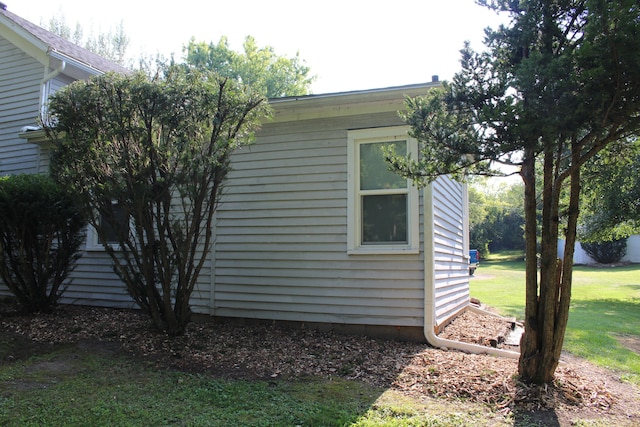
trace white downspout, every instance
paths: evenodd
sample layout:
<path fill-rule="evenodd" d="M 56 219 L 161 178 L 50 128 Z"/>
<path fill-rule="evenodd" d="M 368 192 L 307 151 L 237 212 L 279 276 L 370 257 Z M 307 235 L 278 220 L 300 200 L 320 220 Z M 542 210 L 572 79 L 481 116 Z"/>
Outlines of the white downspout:
<path fill-rule="evenodd" d="M 41 91 L 40 108 L 41 118 L 44 120 L 46 117 L 47 110 L 46 109 L 46 104 L 48 100 L 48 83 L 64 71 L 66 67 L 66 61 L 62 60 L 60 66 L 51 72 L 47 74 L 47 69 L 45 69 L 45 74 L 43 79 L 41 82 Z"/>
<path fill-rule="evenodd" d="M 434 224 L 433 199 L 433 184 L 425 186 L 423 194 L 424 216 L 424 268 L 425 280 L 424 307 L 424 334 L 427 341 L 430 345 L 439 348 L 448 348 L 476 354 L 486 354 L 514 359 L 519 359 L 520 353 L 512 351 L 446 339 L 438 337 L 435 332 L 435 247 Z M 478 312 L 494 315 L 496 315 L 469 305 L 468 308 Z"/>

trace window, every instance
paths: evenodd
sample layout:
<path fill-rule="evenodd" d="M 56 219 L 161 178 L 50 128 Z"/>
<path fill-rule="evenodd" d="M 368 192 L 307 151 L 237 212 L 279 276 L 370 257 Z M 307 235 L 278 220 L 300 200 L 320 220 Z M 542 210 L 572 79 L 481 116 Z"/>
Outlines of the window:
<path fill-rule="evenodd" d="M 105 241 L 116 249 L 118 246 L 118 241 L 117 237 L 119 232 L 128 232 L 129 226 L 130 226 L 125 209 L 116 202 L 112 202 L 113 215 L 117 220 L 113 222 L 109 222 L 104 215 L 101 215 L 100 220 L 100 225 L 104 228 L 104 232 L 106 237 Z M 88 238 L 88 249 L 98 250 L 103 248 L 103 243 L 95 229 L 93 227 L 89 227 Z"/>
<path fill-rule="evenodd" d="M 391 150 L 399 155 L 417 155 L 417 142 L 408 136 L 406 127 L 391 127 L 353 131 L 348 134 L 349 191 L 348 196 L 348 253 L 382 253 L 417 252 L 419 248 L 418 199 L 418 191 L 409 181 L 389 170 L 384 158 L 384 149 Z"/>

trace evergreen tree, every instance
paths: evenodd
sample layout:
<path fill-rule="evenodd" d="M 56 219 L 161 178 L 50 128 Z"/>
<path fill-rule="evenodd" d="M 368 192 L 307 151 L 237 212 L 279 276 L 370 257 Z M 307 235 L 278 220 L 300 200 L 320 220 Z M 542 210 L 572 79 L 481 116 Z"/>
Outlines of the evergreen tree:
<path fill-rule="evenodd" d="M 462 51 L 462 70 L 440 90 L 432 90 L 424 97 L 408 100 L 405 121 L 412 126 L 412 133 L 420 142 L 421 159 L 388 158 L 397 170 L 425 185 L 441 174 L 462 178 L 467 174 L 491 174 L 491 164 L 499 162 L 518 166 L 524 185 L 526 260 L 526 280 L 525 331 L 522 339 L 519 372 L 525 382 L 546 383 L 552 380 L 560 358 L 569 312 L 573 263 L 583 166 L 613 142 L 628 143 L 640 130 L 640 8 L 637 0 L 481 0 L 481 4 L 510 15 L 510 24 L 486 33 L 486 52 L 473 52 L 467 44 Z M 562 261 L 557 260 L 558 238 L 563 229 L 566 243 Z M 540 232 L 540 271 L 536 265 L 538 229 Z M 536 163 L 541 166 L 540 178 L 536 179 Z"/>

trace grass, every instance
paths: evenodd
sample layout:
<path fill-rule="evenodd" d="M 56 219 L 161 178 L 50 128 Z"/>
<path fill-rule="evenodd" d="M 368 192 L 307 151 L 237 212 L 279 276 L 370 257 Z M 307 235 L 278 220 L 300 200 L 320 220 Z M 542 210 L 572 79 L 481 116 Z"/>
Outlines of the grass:
<path fill-rule="evenodd" d="M 640 342 L 640 265 L 633 264 L 610 268 L 579 266 L 574 267 L 571 310 L 565 338 L 564 350 L 591 361 L 598 365 L 618 371 L 628 380 L 640 385 L 640 355 L 620 343 L 625 339 Z M 524 261 L 517 254 L 511 253 L 485 259 L 471 282 L 471 296 L 480 299 L 483 303 L 495 307 L 504 315 L 522 319 L 524 313 L 525 283 Z"/>
<path fill-rule="evenodd" d="M 440 427 L 475 425 L 480 426 L 509 425 L 506 419 L 491 413 L 489 408 L 478 404 L 433 399 L 418 401 L 391 391 L 373 387 L 360 382 L 335 379 L 308 378 L 291 380 L 257 381 L 236 381 L 161 369 L 150 363 L 122 355 L 82 350 L 75 345 L 40 348 L 30 358 L 8 362 L 4 357 L 0 359 L 0 426 L 148 426 L 355 426 L 360 427 L 383 426 L 396 427 L 407 426 Z M 4 355 L 10 354 L 16 342 L 0 334 Z"/>
<path fill-rule="evenodd" d="M 38 357 L 0 369 L 0 425 L 23 426 L 50 425 L 86 425 L 99 426 L 156 425 L 226 426 L 233 425 L 270 426 L 283 425 L 345 425 L 356 420 L 380 394 L 380 390 L 363 386 L 359 383 L 308 381 L 303 382 L 228 381 L 183 373 L 152 369 L 128 358 L 74 353 L 68 349 Z M 335 424 L 325 424 L 328 419 Z"/>
<path fill-rule="evenodd" d="M 315 378 L 244 381 L 228 380 L 158 368 L 154 363 L 113 352 L 81 349 L 74 344 L 52 346 L 31 344 L 29 357 L 12 357 L 23 343 L 18 337 L 0 332 L 0 426 L 39 426 L 48 425 L 81 426 L 317 426 L 386 427 L 525 426 L 542 425 L 535 419 L 518 413 L 506 418 L 491 411 L 490 407 L 469 402 L 426 397 L 419 400 L 354 381 Z M 615 369 L 632 382 L 640 385 L 640 357 L 620 344 L 620 338 L 640 339 L 640 264 L 609 269 L 577 267 L 574 279 L 573 301 L 565 348 L 600 365 Z M 484 260 L 471 283 L 471 295 L 497 308 L 504 314 L 521 318 L 524 311 L 524 263 L 517 254 L 502 254 L 500 258 Z M 581 425 L 605 425 L 598 422 Z"/>

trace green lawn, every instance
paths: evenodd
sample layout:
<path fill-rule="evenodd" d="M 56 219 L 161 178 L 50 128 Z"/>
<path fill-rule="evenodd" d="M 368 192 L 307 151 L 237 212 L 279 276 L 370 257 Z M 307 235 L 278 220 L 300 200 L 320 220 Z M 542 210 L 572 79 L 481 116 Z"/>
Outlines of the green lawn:
<path fill-rule="evenodd" d="M 106 358 L 99 355 L 82 354 L 70 359 L 66 350 L 0 370 L 0 426 L 42 426 L 46 425 L 93 426 L 163 426 L 168 425 L 215 426 L 326 425 L 328 419 L 337 426 L 355 421 L 380 394 L 379 390 L 340 380 L 333 383 L 312 380 L 305 382 L 228 381 L 183 373 L 150 369 L 125 358 Z"/>
<path fill-rule="evenodd" d="M 481 427 L 510 425 L 508 420 L 493 413 L 491 409 L 478 403 L 451 401 L 433 398 L 419 401 L 393 391 L 373 387 L 360 382 L 341 379 L 303 378 L 290 380 L 264 380 L 248 381 L 228 380 L 164 369 L 128 357 L 100 352 L 80 351 L 76 346 L 69 344 L 46 349 L 27 359 L 8 362 L 0 357 L 0 426 L 225 426 L 340 426 L 363 427 L 383 426 L 392 427 L 450 427 L 472 425 Z M 0 344 L 4 350 L 15 344 L 0 332 Z"/>
<path fill-rule="evenodd" d="M 16 353 L 21 341 L 13 335 L 0 331 L 0 426 L 148 426 L 312 426 L 391 427 L 412 426 L 416 427 L 538 425 L 534 423 L 519 424 L 515 418 L 502 416 L 485 405 L 465 401 L 428 397 L 419 400 L 358 382 L 341 379 L 305 378 L 246 381 L 234 381 L 165 369 L 152 362 L 125 356 L 119 353 L 82 350 L 76 344 L 54 345 L 28 343 L 30 351 Z M 640 340 L 640 264 L 610 269 L 576 268 L 573 302 L 565 348 L 600 365 L 615 369 L 630 381 L 640 384 L 640 356 L 622 346 L 618 340 L 626 338 Z M 504 258 L 496 261 L 484 261 L 471 282 L 472 295 L 508 315 L 521 318 L 524 308 L 524 265 L 522 261 Z"/>
<path fill-rule="evenodd" d="M 571 353 L 585 358 L 597 364 L 620 372 L 623 376 L 636 384 L 640 384 L 640 355 L 626 347 L 640 344 L 640 263 L 612 268 L 576 266 L 574 270 L 571 308 L 564 349 Z M 484 304 L 495 307 L 504 315 L 522 319 L 524 312 L 525 290 L 524 262 L 513 257 L 484 260 L 471 281 L 471 296 L 479 299 Z M 627 341 L 627 346 L 623 345 L 623 341 Z"/>

